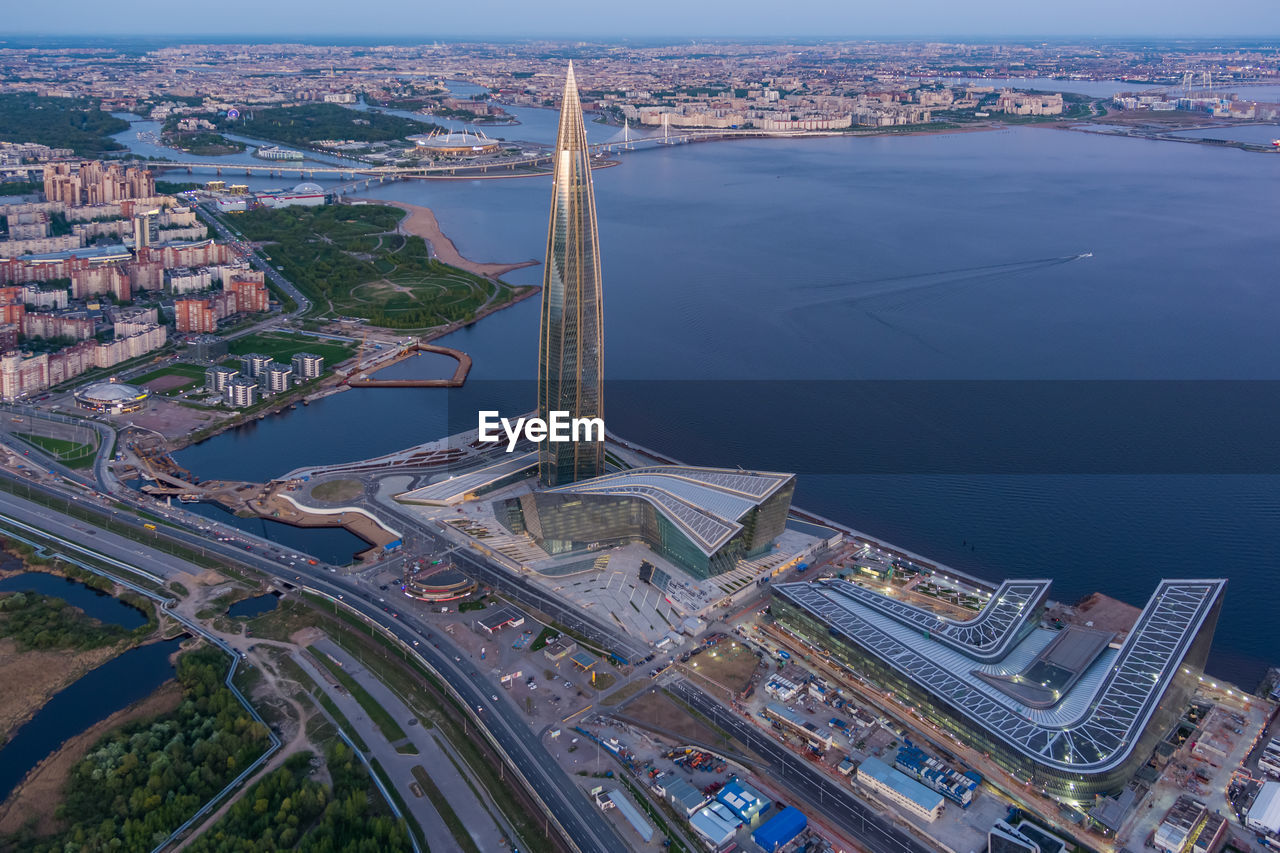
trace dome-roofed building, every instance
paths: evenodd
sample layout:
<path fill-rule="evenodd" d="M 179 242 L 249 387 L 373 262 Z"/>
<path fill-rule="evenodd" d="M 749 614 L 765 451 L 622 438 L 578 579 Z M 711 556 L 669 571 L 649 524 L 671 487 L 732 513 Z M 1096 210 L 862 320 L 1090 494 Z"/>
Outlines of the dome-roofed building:
<path fill-rule="evenodd" d="M 324 192 L 323 188 L 318 184 L 310 181 L 306 181 L 296 185 L 293 189 L 293 193 L 302 193 L 307 194 Z"/>
<path fill-rule="evenodd" d="M 83 409 L 100 413 L 119 414 L 139 411 L 151 394 L 148 390 L 128 383 L 108 381 L 91 384 L 75 391 L 73 396 L 78 406 Z"/>
<path fill-rule="evenodd" d="M 500 143 L 484 135 L 482 131 L 450 131 L 443 133 L 439 131 L 408 137 L 420 151 L 439 157 L 464 157 L 495 153 L 500 149 Z"/>

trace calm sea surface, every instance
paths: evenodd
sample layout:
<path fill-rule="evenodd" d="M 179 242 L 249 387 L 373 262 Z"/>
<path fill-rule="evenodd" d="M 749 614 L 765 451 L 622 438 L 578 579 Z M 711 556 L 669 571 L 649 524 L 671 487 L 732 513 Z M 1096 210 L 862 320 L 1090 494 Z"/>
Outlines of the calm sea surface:
<path fill-rule="evenodd" d="M 663 380 L 620 385 L 605 398 L 610 431 L 694 463 L 776 467 L 800 473 L 795 503 L 984 578 L 1053 576 L 1055 598 L 1072 601 L 1097 589 L 1141 605 L 1161 577 L 1227 576 L 1231 581 L 1211 667 L 1251 688 L 1280 645 L 1274 623 L 1280 528 L 1280 471 L 1262 445 L 1274 434 L 1271 413 L 1238 415 L 1271 385 L 1216 392 L 1222 380 L 1275 380 L 1280 369 L 1275 224 L 1280 218 L 1280 156 L 1033 128 L 981 133 L 702 144 L 638 152 L 595 174 L 605 279 L 606 371 L 611 380 Z M 520 413 L 533 403 L 532 390 L 483 380 L 531 380 L 537 345 L 537 304 L 531 299 L 442 340 L 474 355 L 472 397 L 453 395 L 429 390 L 352 390 L 187 449 L 178 461 L 205 477 L 263 480 L 302 465 L 360 459 L 436 437 L 484 396 Z M 545 251 L 548 179 L 394 183 L 368 195 L 430 205 L 464 256 L 486 261 L 541 259 Z M 1014 400 L 1045 400 L 1041 424 L 1024 412 L 1009 421 L 974 380 L 1023 380 Z M 918 457 L 892 443 L 897 432 L 935 443 Z M 1020 446 L 1018 461 L 1006 467 L 992 460 L 1006 444 Z M 1098 380 L 1079 396 L 1058 393 L 1066 380 Z M 511 274 L 516 283 L 539 283 L 536 266 Z M 1159 453 L 1166 434 L 1184 439 L 1170 458 Z M 1231 442 L 1214 438 L 1220 422 L 1235 426 Z M 910 384 L 909 405 L 894 395 L 907 380 Z M 527 139 L 513 127 L 493 133 Z"/>

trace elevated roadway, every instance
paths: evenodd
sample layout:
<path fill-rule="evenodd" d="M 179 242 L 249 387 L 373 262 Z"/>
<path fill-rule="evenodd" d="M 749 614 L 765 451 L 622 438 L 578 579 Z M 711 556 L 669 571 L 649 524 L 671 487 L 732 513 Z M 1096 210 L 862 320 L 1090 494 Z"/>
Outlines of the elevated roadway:
<path fill-rule="evenodd" d="M 165 529 L 165 536 L 181 540 L 190 547 L 243 562 L 272 576 L 304 578 L 306 587 L 331 600 L 335 608 L 344 607 L 403 646 L 406 654 L 414 653 L 465 706 L 469 713 L 544 805 L 548 816 L 577 850 L 587 853 L 627 849 L 606 818 L 594 807 L 547 752 L 537 735 L 520 722 L 522 715 L 498 688 L 451 649 L 447 636 L 430 629 L 414 613 L 385 610 L 375 604 L 372 591 L 359 585 L 358 581 L 329 572 L 324 566 L 297 565 L 292 575 L 277 562 L 253 552 L 243 551 L 227 543 L 205 540 L 193 531 Z M 101 554 L 160 578 L 171 578 L 182 572 L 199 573 L 202 569 L 147 545 L 101 529 L 17 496 L 0 492 L 0 520 L 13 519 L 54 536 L 64 548 Z M 44 484 L 28 483 L 33 490 L 64 498 Z M 144 529 L 138 530 L 140 540 L 154 535 Z M 72 502 L 91 502 L 73 497 Z"/>

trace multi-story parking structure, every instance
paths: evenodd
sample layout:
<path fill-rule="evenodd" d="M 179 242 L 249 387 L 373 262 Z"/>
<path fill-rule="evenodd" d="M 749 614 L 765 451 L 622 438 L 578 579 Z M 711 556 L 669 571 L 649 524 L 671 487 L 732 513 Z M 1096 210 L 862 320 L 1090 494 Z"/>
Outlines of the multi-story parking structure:
<path fill-rule="evenodd" d="M 1006 581 L 974 619 L 957 622 L 842 580 L 780 584 L 773 590 L 772 613 L 784 629 L 903 703 L 915 707 L 924 719 L 973 749 L 984 753 L 1016 779 L 1060 800 L 1090 802 L 1095 794 L 1116 792 L 1135 774 L 1184 709 L 1204 665 L 1221 604 L 1225 580 L 1163 580 L 1121 644 L 1112 633 L 1072 626 L 1057 631 L 1040 625 L 1049 581 Z"/>

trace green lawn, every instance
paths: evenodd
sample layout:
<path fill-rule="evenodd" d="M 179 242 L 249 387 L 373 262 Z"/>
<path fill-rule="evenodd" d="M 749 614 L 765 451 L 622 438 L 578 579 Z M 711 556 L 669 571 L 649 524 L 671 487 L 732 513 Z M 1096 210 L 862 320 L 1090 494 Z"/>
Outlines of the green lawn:
<path fill-rule="evenodd" d="M 485 304 L 502 304 L 525 289 L 477 276 L 435 260 L 422 237 L 401 235 L 395 231 L 405 212 L 397 208 L 380 205 L 331 205 L 323 207 L 254 210 L 237 218 L 234 225 L 250 240 L 264 242 L 273 264 L 312 299 L 318 315 L 359 316 L 378 326 L 400 329 L 421 329 L 472 319 Z"/>
<path fill-rule="evenodd" d="M 356 344 L 282 332 L 267 332 L 244 336 L 230 342 L 229 349 L 231 355 L 236 356 L 252 353 L 258 353 L 270 356 L 278 362 L 288 364 L 294 354 L 308 352 L 324 357 L 326 369 L 330 369 L 336 364 L 349 358 L 357 348 Z"/>
<path fill-rule="evenodd" d="M 85 468 L 91 466 L 95 457 L 97 448 L 97 441 L 96 436 L 91 443 L 84 443 L 26 433 L 14 433 L 20 438 L 30 444 L 45 451 L 64 464 L 72 468 Z"/>

